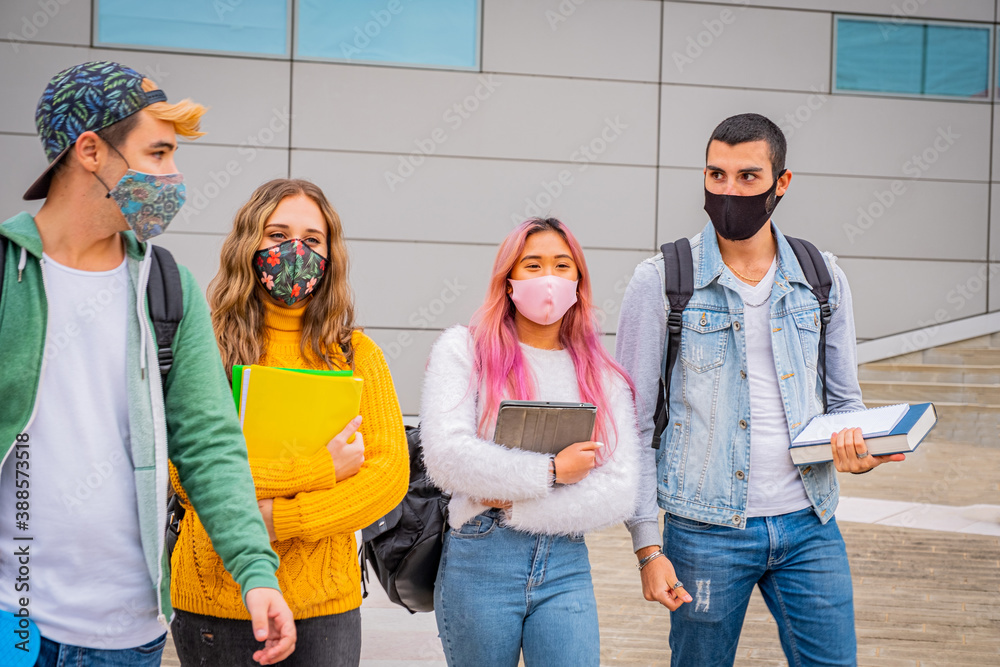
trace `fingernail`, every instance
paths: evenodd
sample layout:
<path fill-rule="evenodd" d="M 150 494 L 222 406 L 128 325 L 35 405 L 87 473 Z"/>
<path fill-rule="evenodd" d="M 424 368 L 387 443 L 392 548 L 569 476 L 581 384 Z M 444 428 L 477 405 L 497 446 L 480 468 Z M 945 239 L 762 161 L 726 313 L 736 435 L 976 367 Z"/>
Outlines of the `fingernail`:
<path fill-rule="evenodd" d="M 266 639 L 267 635 L 267 630 L 265 629 L 259 629 L 255 631 L 255 635 L 258 640 L 261 640 Z"/>
<path fill-rule="evenodd" d="M 692 601 L 692 597 L 689 595 L 685 595 L 685 597 L 684 598 L 686 602 L 690 602 Z"/>
<path fill-rule="evenodd" d="M 600 442 L 595 442 L 595 444 L 597 448 L 601 448 L 604 447 L 604 443 Z"/>

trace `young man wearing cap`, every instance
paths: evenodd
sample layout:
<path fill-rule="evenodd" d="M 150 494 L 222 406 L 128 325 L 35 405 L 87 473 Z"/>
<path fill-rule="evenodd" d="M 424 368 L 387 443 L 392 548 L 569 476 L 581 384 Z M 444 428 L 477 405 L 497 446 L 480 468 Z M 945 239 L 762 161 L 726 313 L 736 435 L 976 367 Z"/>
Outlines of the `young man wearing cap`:
<path fill-rule="evenodd" d="M 670 645 L 672 665 L 733 665 L 749 597 L 757 585 L 777 623 L 782 647 L 790 665 L 856 665 L 852 582 L 845 546 L 833 516 L 839 498 L 836 471 L 860 473 L 904 456 L 871 457 L 858 429 L 845 429 L 831 438 L 834 462 L 795 467 L 788 452 L 790 441 L 825 405 L 818 369 L 820 307 L 789 242 L 771 222 L 771 214 L 793 177 L 784 167 L 786 144 L 780 129 L 762 115 L 744 114 L 723 121 L 709 138 L 705 175 L 705 208 L 712 222 L 690 241 L 694 293 L 680 316 L 680 350 L 669 383 L 669 418 L 656 450 L 647 446 L 638 511 L 628 523 L 640 568 L 644 596 L 671 609 Z M 653 443 L 654 415 L 664 363 L 669 302 L 665 297 L 663 254 L 639 264 L 625 294 L 617 334 L 617 357 L 636 383 L 642 441 Z M 845 275 L 828 253 L 822 257 L 834 283 L 828 300 L 833 314 L 826 331 L 826 378 L 829 413 L 864 409 L 857 374 L 852 298 Z M 661 550 L 657 504 L 666 511 Z"/>
<path fill-rule="evenodd" d="M 257 506 L 251 475 L 204 298 L 189 271 L 180 268 L 184 313 L 173 343 L 173 365 L 162 381 L 146 295 L 152 247 L 144 241 L 162 232 L 185 200 L 182 179 L 175 166 L 176 134 L 196 138 L 203 107 L 188 100 L 168 105 L 165 94 L 135 71 L 111 62 L 89 62 L 62 71 L 50 81 L 37 107 L 36 122 L 50 166 L 25 194 L 25 199 L 47 198 L 36 217 L 23 212 L 0 225 L 0 243 L 6 244 L 3 287 L 0 296 L 0 348 L 3 352 L 0 390 L 0 611 L 30 616 L 42 634 L 38 665 L 158 665 L 170 616 L 170 564 L 164 548 L 167 460 L 173 461 L 227 571 L 239 582 L 257 640 L 266 642 L 252 657 L 261 664 L 274 664 L 294 651 L 295 627 L 274 575 L 278 564 Z"/>

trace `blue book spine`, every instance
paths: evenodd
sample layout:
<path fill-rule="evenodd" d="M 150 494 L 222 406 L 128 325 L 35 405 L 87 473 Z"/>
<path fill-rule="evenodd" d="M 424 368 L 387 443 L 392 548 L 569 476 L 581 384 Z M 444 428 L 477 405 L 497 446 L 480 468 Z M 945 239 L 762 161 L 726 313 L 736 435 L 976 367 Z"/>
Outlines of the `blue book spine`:
<path fill-rule="evenodd" d="M 931 403 L 912 404 L 894 429 L 888 435 L 906 435 L 915 426 L 917 422 L 931 406 Z"/>

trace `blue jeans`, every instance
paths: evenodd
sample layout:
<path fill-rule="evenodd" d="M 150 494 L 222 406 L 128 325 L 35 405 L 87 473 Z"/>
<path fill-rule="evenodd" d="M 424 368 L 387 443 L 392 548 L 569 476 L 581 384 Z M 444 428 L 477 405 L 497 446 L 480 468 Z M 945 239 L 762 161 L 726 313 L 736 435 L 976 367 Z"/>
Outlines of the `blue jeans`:
<path fill-rule="evenodd" d="M 39 657 L 35 667 L 160 667 L 162 654 L 166 641 L 166 632 L 163 635 L 146 644 L 134 648 L 117 650 L 89 648 L 57 643 L 42 637 Z"/>
<path fill-rule="evenodd" d="M 820 665 L 856 665 L 857 656 L 851 576 L 844 542 L 834 519 L 822 526 L 811 508 L 779 516 L 749 518 L 744 530 L 704 523 L 668 514 L 663 528 L 666 553 L 693 600 L 671 613 L 670 643 L 673 666 L 732 665 L 751 593 L 756 585 L 777 623 L 781 644 L 790 666 Z"/>
<path fill-rule="evenodd" d="M 446 536 L 435 586 L 435 613 L 440 636 L 449 667 L 516 667 L 522 650 L 526 667 L 585 667 L 598 665 L 600 652 L 598 620 L 587 548 L 582 538 L 520 532 L 500 525 L 499 510 L 492 510 L 475 517 L 460 528 L 450 530 Z"/>

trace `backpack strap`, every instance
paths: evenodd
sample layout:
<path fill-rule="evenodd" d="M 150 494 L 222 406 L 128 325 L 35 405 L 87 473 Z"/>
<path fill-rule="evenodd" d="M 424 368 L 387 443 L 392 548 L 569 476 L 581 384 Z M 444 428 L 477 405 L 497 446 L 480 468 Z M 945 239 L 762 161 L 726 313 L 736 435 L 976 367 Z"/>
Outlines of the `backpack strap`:
<path fill-rule="evenodd" d="M 164 383 L 173 363 L 172 344 L 183 315 L 183 289 L 177 264 L 171 253 L 163 247 L 152 245 L 150 273 L 147 285 L 147 302 L 154 329 L 157 346 L 161 383 Z M 167 496 L 167 523 L 165 529 L 165 547 L 169 563 L 179 535 L 180 522 L 186 512 L 168 479 Z"/>
<path fill-rule="evenodd" d="M 153 323 L 157 344 L 161 381 L 165 381 L 167 375 L 171 369 L 173 361 L 172 344 L 183 315 L 183 294 L 179 270 L 175 260 L 169 250 L 153 244 L 149 277 L 147 285 L 147 297 L 150 315 Z"/>
<path fill-rule="evenodd" d="M 694 288 L 693 262 L 690 244 L 688 238 L 681 238 L 674 242 L 663 244 L 661 250 L 664 262 L 664 287 L 669 307 L 665 345 L 666 352 L 660 380 L 654 419 L 654 430 L 651 447 L 657 450 L 660 446 L 662 434 L 666 428 L 669 421 L 669 397 L 672 371 L 678 355 L 681 341 L 682 314 L 693 294 Z"/>
<path fill-rule="evenodd" d="M 822 255 L 813 244 L 806 240 L 785 236 L 793 250 L 813 294 L 819 302 L 820 312 L 820 336 L 817 363 L 823 390 L 823 398 L 824 414 L 828 409 L 828 394 L 826 364 L 826 329 L 832 318 L 832 312 L 829 302 L 829 298 L 832 285 L 832 278 Z"/>

